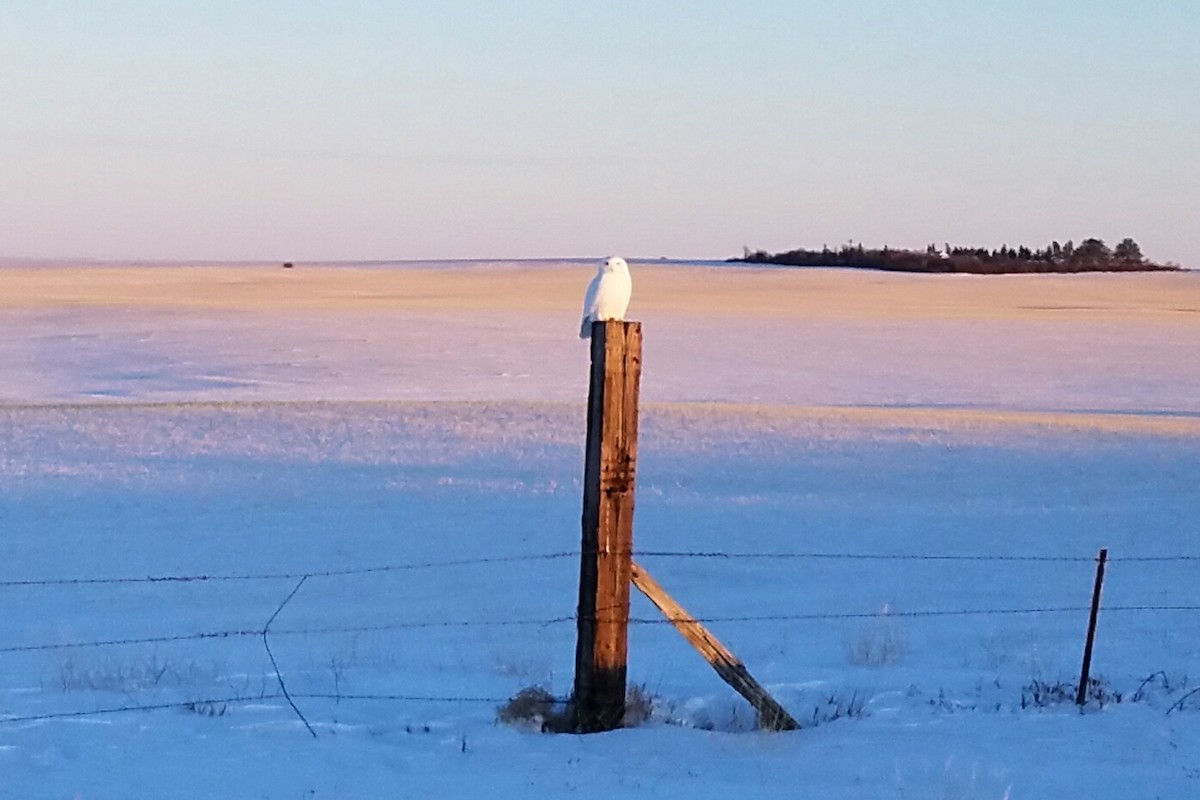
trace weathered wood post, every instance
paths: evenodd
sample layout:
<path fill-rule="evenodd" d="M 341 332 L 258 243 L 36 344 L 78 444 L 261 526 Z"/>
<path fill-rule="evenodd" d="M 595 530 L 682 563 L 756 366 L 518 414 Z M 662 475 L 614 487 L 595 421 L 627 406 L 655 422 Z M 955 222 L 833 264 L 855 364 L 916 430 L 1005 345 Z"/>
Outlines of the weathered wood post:
<path fill-rule="evenodd" d="M 619 727 L 625 712 L 626 678 L 638 416 L 638 399 L 642 354 L 642 331 L 640 322 L 609 321 L 592 323 L 591 357 L 582 517 L 582 538 L 575 681 L 572 708 L 573 728 L 580 733 L 606 731 Z"/>
<path fill-rule="evenodd" d="M 756 711 L 759 726 L 768 730 L 796 730 L 801 726 L 750 674 L 744 664 L 709 631 L 677 602 L 636 562 L 632 567 L 632 580 L 635 586 L 650 599 L 685 638 L 696 648 L 722 679 L 749 701 Z"/>
<path fill-rule="evenodd" d="M 1082 707 L 1086 702 L 1086 692 L 1089 679 L 1095 635 L 1102 592 L 1102 588 L 1107 555 L 1107 548 L 1102 548 L 1099 552 L 1090 612 L 1089 622 L 1084 650 L 1080 681 L 1077 689 L 1076 704 Z"/>

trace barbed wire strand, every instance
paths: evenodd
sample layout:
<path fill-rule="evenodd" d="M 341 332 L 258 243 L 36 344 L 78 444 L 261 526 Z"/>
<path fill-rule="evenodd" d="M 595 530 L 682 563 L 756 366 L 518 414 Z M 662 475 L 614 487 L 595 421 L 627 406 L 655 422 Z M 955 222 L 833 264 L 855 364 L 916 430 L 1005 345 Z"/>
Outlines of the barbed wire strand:
<path fill-rule="evenodd" d="M 157 711 L 175 709 L 193 709 L 197 707 L 268 701 L 286 699 L 282 693 L 265 694 L 210 698 L 149 704 L 136 704 L 113 707 L 55 712 L 17 716 L 0 716 L 0 724 L 10 724 L 89 717 L 124 713 Z M 510 701 L 512 697 L 446 696 L 408 694 L 319 693 L 292 693 L 292 698 L 345 701 L 384 701 L 471 704 L 500 704 Z M 562 703 L 568 702 L 565 698 L 554 698 L 555 702 Z"/>
<path fill-rule="evenodd" d="M 250 573 L 176 574 L 137 576 L 18 579 L 0 580 L 0 588 L 13 588 L 47 586 L 144 584 L 170 584 L 280 580 L 293 580 L 305 577 L 340 577 L 404 571 L 567 559 L 580 557 L 578 551 L 560 551 L 549 553 L 495 556 L 319 570 Z M 638 550 L 634 554 L 640 557 L 655 558 L 746 560 L 843 560 L 1064 563 L 1095 563 L 1095 556 L 984 555 L 974 554 L 852 553 L 817 552 Z M 1200 555 L 1181 554 L 1156 556 L 1115 556 L 1108 559 L 1108 563 L 1139 563 L 1200 562 Z"/>
<path fill-rule="evenodd" d="M 694 619 L 702 623 L 785 621 L 810 621 L 848 619 L 868 619 L 972 616 L 989 616 L 1089 612 L 1091 606 L 1069 606 L 1014 609 L 981 609 L 900 611 L 890 610 L 886 612 L 821 613 L 712 616 Z M 1101 607 L 1101 613 L 1141 611 L 1171 612 L 1188 611 L 1200 611 L 1200 605 L 1192 606 L 1127 606 Z M 655 618 L 631 618 L 628 623 L 642 625 L 673 624 L 671 620 Z"/>
<path fill-rule="evenodd" d="M 700 623 L 846 620 L 859 619 L 1021 615 L 1049 613 L 1080 613 L 1090 611 L 1090 606 L 1063 606 L 1011 609 L 941 609 L 905 611 L 898 610 L 859 612 L 828 612 L 694 617 Z M 331 626 L 270 630 L 272 636 L 326 635 L 381 632 L 391 630 L 491 627 L 542 627 L 577 622 L 578 616 L 574 615 L 532 619 L 494 620 L 406 621 L 358 626 Z M 263 628 L 203 632 L 182 635 L 50 643 L 0 647 L 0 653 L 13 653 L 92 648 L 262 636 Z M 1102 613 L 1141 612 L 1200 612 L 1200 605 L 1126 605 L 1128 606 L 1101 606 Z M 630 617 L 629 623 L 641 625 L 672 624 L 669 619 Z M 603 621 L 610 621 L 603 615 L 616 609 L 598 609 L 593 618 Z"/>
<path fill-rule="evenodd" d="M 336 577 L 416 570 L 551 560 L 573 557 L 578 558 L 579 552 L 564 552 L 484 557 L 383 565 L 326 570 L 311 570 L 300 572 L 162 575 L 86 578 L 15 579 L 0 581 L 0 588 L 12 588 L 46 586 L 126 584 L 160 584 L 238 581 L 293 580 L 305 577 Z"/>
<path fill-rule="evenodd" d="M 55 712 L 18 716 L 0 716 L 0 724 L 33 722 L 49 720 L 77 718 L 140 711 L 154 711 L 172 709 L 187 709 L 191 707 L 208 705 L 213 706 L 234 703 L 241 703 L 281 699 L 281 694 L 263 694 L 182 701 L 165 703 L 129 705 L 108 708 Z"/>
<path fill-rule="evenodd" d="M 724 559 L 835 560 L 935 561 L 1026 562 L 1075 563 L 1095 563 L 1096 556 L 981 555 L 977 554 L 899 554 L 875 553 L 799 552 L 694 551 L 657 550 L 638 550 L 634 554 L 641 557 L 683 558 L 704 559 Z M 1106 562 L 1145 562 L 1200 561 L 1200 555 L 1176 555 L 1172 556 L 1145 556 L 1111 557 Z"/>
<path fill-rule="evenodd" d="M 260 636 L 263 631 L 259 628 L 204 632 L 189 634 L 153 636 L 147 637 L 84 641 L 0 647 L 0 653 L 10 653 L 48 651 L 63 649 L 167 643 L 186 641 Z"/>
<path fill-rule="evenodd" d="M 394 630 L 442 628 L 497 627 L 522 627 L 545 626 L 575 621 L 576 617 L 572 615 L 549 618 L 505 620 L 469 620 L 397 622 L 357 626 L 329 626 L 306 628 L 272 629 L 271 634 L 275 636 L 320 635 L 344 633 L 367 633 Z M 247 637 L 261 637 L 262 628 L 202 632 L 187 634 L 41 644 L 0 647 L 0 653 L 12 653 L 113 646 L 151 644 Z"/>
<path fill-rule="evenodd" d="M 393 630 L 486 627 L 546 627 L 557 624 L 574 623 L 578 616 L 573 615 L 546 618 L 502 620 L 460 620 L 382 623 L 374 625 L 352 626 L 346 627 L 336 626 L 273 630 L 273 635 L 319 635 L 345 633 L 369 633 Z"/>
<path fill-rule="evenodd" d="M 511 697 L 504 698 L 471 696 L 446 696 L 391 694 L 331 693 L 298 693 L 293 696 L 302 699 L 346 700 L 367 701 L 392 701 L 446 703 L 505 703 L 512 699 Z M 554 698 L 556 702 L 566 702 L 566 699 Z"/>
<path fill-rule="evenodd" d="M 12 724 L 99 716 L 123 713 L 146 712 L 175 709 L 194 709 L 198 707 L 258 702 L 285 699 L 282 693 L 234 696 L 150 704 L 138 704 L 104 708 L 67 711 L 15 716 L 0 716 L 0 724 Z M 293 698 L 344 701 L 379 701 L 469 704 L 502 704 L 513 698 L 470 696 L 445 696 L 406 694 L 320 693 L 294 693 Z M 1175 711 L 1182 711 L 1191 698 L 1200 694 L 1200 687 L 1186 693 L 1172 704 L 1167 711 L 1168 715 Z M 553 701 L 564 704 L 568 699 L 556 697 Z"/>
<path fill-rule="evenodd" d="M 510 698 L 403 694 L 320 693 L 289 693 L 269 644 L 271 625 L 308 579 L 302 575 L 298 583 L 276 609 L 262 629 L 219 631 L 173 637 L 155 637 L 0 648 L 0 653 L 77 647 L 99 647 L 113 644 L 152 643 L 190 639 L 212 639 L 238 636 L 261 635 L 281 690 L 280 693 L 211 698 L 164 703 L 127 705 L 115 707 L 15 716 L 0 716 L 0 723 L 10 724 L 173 709 L 285 699 L 314 739 L 318 735 L 295 703 L 293 698 L 306 699 L 451 703 L 504 703 Z M 1009 609 L 920 610 L 912 611 L 783 614 L 714 616 L 697 619 L 701 623 L 854 619 L 864 619 L 886 617 L 932 617 L 986 615 L 1013 615 L 1043 613 L 1082 613 L 1090 609 L 1086 606 Z M 422 622 L 339 628 L 333 627 L 274 631 L 277 635 L 317 633 L 354 632 L 400 627 L 517 624 L 551 624 L 574 621 L 576 616 L 533 620 Z M 1199 605 L 1130 605 L 1105 607 L 1104 612 L 1163 612 L 1200 611 Z M 629 618 L 629 624 L 650 625 L 673 624 L 671 620 L 662 618 Z M 1186 701 L 1198 693 L 1200 689 L 1187 693 L 1168 710 L 1182 710 Z"/>

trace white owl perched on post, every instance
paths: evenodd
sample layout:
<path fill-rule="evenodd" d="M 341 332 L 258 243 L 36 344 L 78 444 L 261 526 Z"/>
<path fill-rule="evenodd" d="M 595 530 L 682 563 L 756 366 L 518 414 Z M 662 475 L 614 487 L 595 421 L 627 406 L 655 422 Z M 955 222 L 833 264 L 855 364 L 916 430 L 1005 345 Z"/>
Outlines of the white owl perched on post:
<path fill-rule="evenodd" d="M 597 272 L 587 289 L 584 300 L 583 315 L 580 332 L 580 339 L 590 339 L 592 323 L 598 321 L 623 320 L 630 301 L 631 293 L 631 278 L 627 263 L 621 257 L 610 257 L 601 263 Z"/>

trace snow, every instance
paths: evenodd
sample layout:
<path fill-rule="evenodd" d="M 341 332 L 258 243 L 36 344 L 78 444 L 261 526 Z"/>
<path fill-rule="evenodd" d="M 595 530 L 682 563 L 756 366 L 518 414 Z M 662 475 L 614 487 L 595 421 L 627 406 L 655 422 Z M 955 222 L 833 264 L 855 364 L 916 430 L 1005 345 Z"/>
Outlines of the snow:
<path fill-rule="evenodd" d="M 1200 696 L 1185 699 L 1200 673 L 1200 560 L 1132 561 L 1199 554 L 1195 508 L 1200 508 L 1200 372 L 1196 323 L 1117 319 L 788 317 L 765 314 L 724 321 L 720 337 L 701 335 L 711 319 L 687 308 L 646 311 L 646 365 L 636 525 L 638 560 L 742 659 L 806 727 L 784 735 L 754 731 L 752 713 L 640 596 L 634 599 L 629 678 L 656 698 L 653 720 L 638 727 L 588 737 L 547 735 L 495 722 L 498 705 L 521 688 L 537 684 L 565 696 L 572 681 L 586 349 L 574 337 L 575 303 L 538 311 L 462 311 L 167 309 L 137 305 L 44 304 L 0 309 L 0 555 L 0 761 L 2 798 L 478 796 L 623 796 L 897 798 L 1188 797 L 1200 790 Z M 1097 548 L 1111 552 L 1093 670 L 1123 702 L 1021 708 L 1031 682 L 1076 682 Z M 259 631 L 305 574 L 310 575 L 271 625 L 270 643 L 290 693 L 318 736 L 314 740 L 282 696 Z M 267 575 L 263 579 L 27 585 L 56 579 Z M 234 631 L 239 635 L 93 647 L 21 648 Z M 29 719 L 54 714 L 162 704 L 161 710 Z M 777 554 L 771 558 L 654 556 L 662 552 Z M 1021 614 L 921 616 L 924 612 L 1047 609 Z M 1120 611 L 1133 606 L 1181 606 L 1192 610 Z M 905 559 L 929 554 L 982 559 Z"/>
<path fill-rule="evenodd" d="M 581 361 L 587 348 L 561 333 L 579 327 L 574 313 L 476 312 L 468 325 L 458 312 L 254 313 L 133 310 L 82 309 L 70 313 L 20 310 L 0 313 L 3 329 L 21 332 L 0 346 L 0 366 L 7 377 L 0 391 L 0 402 L 74 402 L 98 399 L 137 399 L 155 402 L 255 400 L 579 400 Z M 645 319 L 646 402 L 721 402 L 774 404 L 975 407 L 1036 410 L 1200 411 L 1200 325 L 1173 332 L 1150 324 L 1035 322 L 1000 320 L 887 320 L 864 326 L 860 320 L 799 320 L 760 317 L 704 337 L 703 318 L 664 311 Z"/>

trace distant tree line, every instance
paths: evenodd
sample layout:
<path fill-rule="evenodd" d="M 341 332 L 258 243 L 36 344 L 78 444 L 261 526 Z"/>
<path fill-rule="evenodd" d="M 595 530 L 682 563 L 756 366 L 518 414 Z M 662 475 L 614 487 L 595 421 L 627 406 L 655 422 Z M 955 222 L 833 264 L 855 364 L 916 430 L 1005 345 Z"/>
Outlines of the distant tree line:
<path fill-rule="evenodd" d="M 1044 248 L 1036 249 L 1025 246 L 1011 247 L 1004 245 L 997 249 L 945 245 L 941 249 L 932 243 L 923 251 L 888 248 L 866 248 L 861 244 L 848 243 L 835 250 L 825 246 L 820 251 L 801 249 L 772 254 L 765 251 L 745 248 L 742 258 L 730 258 L 730 262 L 764 263 L 794 266 L 863 268 L 910 272 L 995 274 L 1014 273 L 1066 273 L 1112 271 L 1158 271 L 1179 269 L 1178 265 L 1157 263 L 1147 260 L 1134 240 L 1127 237 L 1111 249 L 1101 239 L 1089 238 L 1076 245 L 1070 239 L 1064 244 L 1054 241 Z"/>

